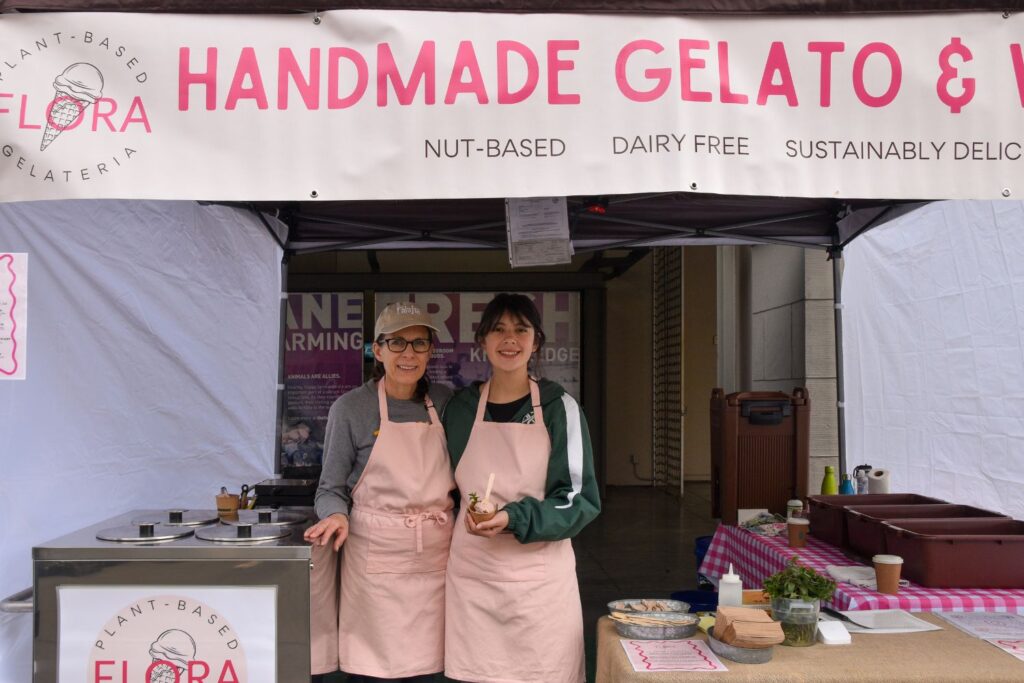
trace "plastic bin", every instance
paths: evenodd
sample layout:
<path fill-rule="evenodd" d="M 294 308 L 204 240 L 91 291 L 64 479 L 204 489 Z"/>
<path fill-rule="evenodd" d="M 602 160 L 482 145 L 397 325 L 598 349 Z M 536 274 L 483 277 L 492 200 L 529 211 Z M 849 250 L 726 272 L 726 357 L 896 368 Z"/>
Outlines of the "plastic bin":
<path fill-rule="evenodd" d="M 845 511 L 849 545 L 849 550 L 868 560 L 876 554 L 897 554 L 887 549 L 885 536 L 882 525 L 883 521 L 917 519 L 1007 518 L 1002 514 L 970 506 L 950 504 L 912 504 L 910 505 L 881 505 L 847 506 Z"/>
<path fill-rule="evenodd" d="M 960 588 L 1024 588 L 1024 522 L 1004 517 L 998 518 L 894 520 L 882 524 L 886 545 L 890 553 L 901 556 L 904 560 L 902 576 L 925 587 Z"/>
<path fill-rule="evenodd" d="M 721 388 L 712 390 L 710 406 L 712 473 L 712 516 L 721 518 L 722 523 L 733 525 L 737 523 L 739 509 L 766 509 L 785 515 L 787 501 L 795 497 L 802 498 L 807 494 L 810 405 L 806 388 L 796 388 L 792 395 L 780 392 L 743 392 L 726 395 Z"/>
<path fill-rule="evenodd" d="M 829 495 L 813 495 L 808 497 L 809 507 L 810 533 L 817 538 L 840 548 L 848 547 L 845 512 L 846 505 L 908 504 L 946 503 L 942 500 L 912 493 L 894 493 L 892 494 Z"/>

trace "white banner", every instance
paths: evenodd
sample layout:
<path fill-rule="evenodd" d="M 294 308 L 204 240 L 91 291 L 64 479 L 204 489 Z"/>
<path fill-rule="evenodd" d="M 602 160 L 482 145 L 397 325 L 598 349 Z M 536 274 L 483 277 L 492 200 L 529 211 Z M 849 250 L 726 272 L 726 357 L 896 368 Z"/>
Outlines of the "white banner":
<path fill-rule="evenodd" d="M 575 195 L 675 191 L 769 195 L 916 198 L 996 198 L 1023 194 L 1024 16 L 997 13 L 769 18 L 491 14 L 349 10 L 296 16 L 206 16 L 84 13 L 0 14 L 0 201 L 60 198 L 181 198 L 223 200 L 328 200 Z"/>

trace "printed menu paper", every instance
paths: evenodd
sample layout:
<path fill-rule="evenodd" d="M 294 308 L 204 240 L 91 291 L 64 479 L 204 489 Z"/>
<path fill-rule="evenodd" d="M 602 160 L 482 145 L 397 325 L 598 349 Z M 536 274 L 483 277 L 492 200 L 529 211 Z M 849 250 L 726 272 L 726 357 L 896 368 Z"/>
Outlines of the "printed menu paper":
<path fill-rule="evenodd" d="M 1020 660 L 1024 663 L 1024 640 L 1016 639 L 988 639 L 989 642 Z"/>
<path fill-rule="evenodd" d="M 938 615 L 970 635 L 984 640 L 1024 662 L 1024 614 L 997 612 L 945 612 Z"/>
<path fill-rule="evenodd" d="M 1020 614 L 1001 612 L 940 612 L 940 616 L 962 630 L 975 637 L 983 639 L 1000 639 L 1017 640 L 1024 639 L 1024 614 Z"/>
<path fill-rule="evenodd" d="M 620 641 L 634 670 L 638 672 L 669 671 L 704 671 L 708 672 L 727 671 L 725 667 L 704 641 L 698 640 L 633 640 L 621 639 Z"/>

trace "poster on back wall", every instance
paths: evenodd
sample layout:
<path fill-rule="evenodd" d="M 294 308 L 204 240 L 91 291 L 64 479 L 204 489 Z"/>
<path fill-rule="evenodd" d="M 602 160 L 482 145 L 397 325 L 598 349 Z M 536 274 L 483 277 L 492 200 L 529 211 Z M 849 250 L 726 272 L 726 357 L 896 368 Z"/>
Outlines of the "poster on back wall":
<path fill-rule="evenodd" d="M 414 301 L 430 315 L 439 331 L 428 371 L 430 381 L 447 384 L 457 389 L 479 380 L 486 380 L 489 375 L 487 359 L 473 338 L 483 311 L 496 292 L 432 292 L 398 293 L 376 293 L 375 308 L 378 313 L 387 304 L 397 301 Z M 540 352 L 539 370 L 533 373 L 561 384 L 569 395 L 581 400 L 580 319 L 580 292 L 557 292 L 522 292 L 533 300 L 540 313 L 546 341 Z"/>
<path fill-rule="evenodd" d="M 281 466 L 308 466 L 322 464 L 324 432 L 330 407 L 337 397 L 362 383 L 363 361 L 363 294 L 351 293 L 289 293 L 286 322 L 285 363 L 286 415 L 282 430 L 280 461 Z"/>

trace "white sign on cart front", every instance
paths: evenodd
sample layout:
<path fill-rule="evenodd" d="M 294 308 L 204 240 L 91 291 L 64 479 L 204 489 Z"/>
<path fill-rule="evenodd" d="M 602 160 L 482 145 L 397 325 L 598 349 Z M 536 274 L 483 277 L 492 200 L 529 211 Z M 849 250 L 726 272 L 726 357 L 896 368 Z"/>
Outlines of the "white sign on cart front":
<path fill-rule="evenodd" d="M 276 683 L 276 588 L 272 586 L 242 587 L 153 586 L 62 586 L 58 588 L 59 618 L 59 683 L 182 683 L 186 681 L 205 681 L 211 683 Z"/>

